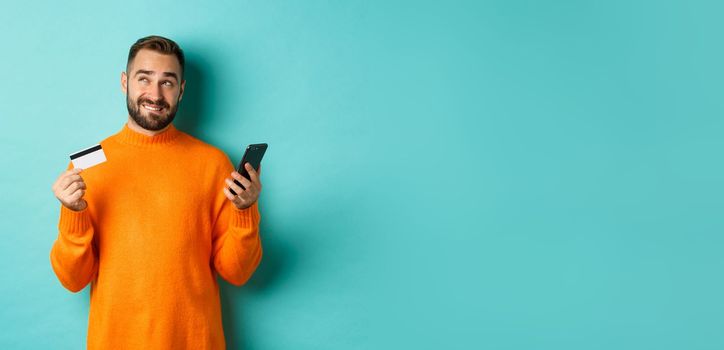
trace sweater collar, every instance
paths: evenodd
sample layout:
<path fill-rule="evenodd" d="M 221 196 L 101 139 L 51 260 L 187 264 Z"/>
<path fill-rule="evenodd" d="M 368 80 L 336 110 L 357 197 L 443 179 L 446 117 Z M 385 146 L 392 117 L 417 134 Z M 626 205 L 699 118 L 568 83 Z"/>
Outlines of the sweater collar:
<path fill-rule="evenodd" d="M 169 124 L 168 128 L 161 133 L 151 136 L 146 135 L 133 130 L 128 127 L 128 122 L 126 122 L 121 130 L 117 135 L 120 142 L 133 145 L 158 145 L 171 143 L 178 138 L 181 133 L 173 124 L 174 123 Z"/>

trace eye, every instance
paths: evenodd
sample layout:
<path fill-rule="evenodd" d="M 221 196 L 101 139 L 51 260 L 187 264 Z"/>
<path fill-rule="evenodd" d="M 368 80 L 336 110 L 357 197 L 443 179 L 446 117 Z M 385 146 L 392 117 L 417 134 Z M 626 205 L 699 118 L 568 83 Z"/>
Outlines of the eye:
<path fill-rule="evenodd" d="M 148 81 L 148 79 L 144 77 L 143 77 L 138 80 L 141 82 L 147 83 Z"/>
<path fill-rule="evenodd" d="M 169 87 L 173 86 L 173 83 L 169 81 L 164 81 L 163 83 L 164 85 Z"/>

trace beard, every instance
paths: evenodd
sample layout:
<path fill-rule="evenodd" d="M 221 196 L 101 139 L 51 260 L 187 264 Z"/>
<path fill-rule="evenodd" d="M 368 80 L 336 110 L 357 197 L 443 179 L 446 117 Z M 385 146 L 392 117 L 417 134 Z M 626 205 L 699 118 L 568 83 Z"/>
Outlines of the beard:
<path fill-rule="evenodd" d="M 131 94 L 127 94 L 127 108 L 130 116 L 138 125 L 147 130 L 157 131 L 163 129 L 171 123 L 175 117 L 178 107 L 179 102 L 178 99 L 172 109 L 167 102 L 162 98 L 158 100 L 154 101 L 144 98 L 134 101 L 128 96 Z M 159 112 L 147 110 L 141 106 L 145 103 L 151 104 L 163 107 Z"/>

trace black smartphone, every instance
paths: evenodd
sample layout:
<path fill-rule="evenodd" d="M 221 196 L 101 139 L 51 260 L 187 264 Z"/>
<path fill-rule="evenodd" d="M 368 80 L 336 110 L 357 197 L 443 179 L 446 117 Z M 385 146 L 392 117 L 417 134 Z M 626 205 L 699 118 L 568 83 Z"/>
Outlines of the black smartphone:
<path fill-rule="evenodd" d="M 244 165 L 248 162 L 251 164 L 255 171 L 258 171 L 261 161 L 268 146 L 266 143 L 262 143 L 258 144 L 252 144 L 247 147 L 241 161 L 238 166 L 237 173 L 238 171 L 241 175 L 250 180 L 250 177 Z M 246 189 L 240 182 L 235 179 L 232 180 L 243 189 Z M 233 189 L 229 188 L 230 192 L 234 195 L 238 195 Z"/>

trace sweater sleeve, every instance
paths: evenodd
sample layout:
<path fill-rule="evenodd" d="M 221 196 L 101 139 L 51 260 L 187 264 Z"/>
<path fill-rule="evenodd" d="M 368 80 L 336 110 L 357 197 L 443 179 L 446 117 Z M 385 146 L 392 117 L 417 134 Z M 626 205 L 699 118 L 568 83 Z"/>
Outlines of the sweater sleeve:
<path fill-rule="evenodd" d="M 222 202 L 213 231 L 212 258 L 214 268 L 225 280 L 236 286 L 241 286 L 249 279 L 261 261 L 262 255 L 262 247 L 259 232 L 260 215 L 257 202 L 245 209 L 240 210 L 224 195 L 220 187 Z M 225 177 L 229 177 L 233 167 L 227 157 L 227 165 L 224 169 L 226 175 L 221 177 L 220 181 L 223 185 Z"/>
<path fill-rule="evenodd" d="M 74 211 L 61 204 L 59 224 L 58 223 L 59 233 L 51 249 L 50 256 L 51 265 L 58 279 L 65 288 L 75 293 L 81 290 L 92 280 L 98 269 L 98 257 L 93 242 L 94 232 L 88 208 L 81 211 Z"/>
<path fill-rule="evenodd" d="M 59 227 L 59 234 L 51 249 L 50 258 L 53 269 L 61 284 L 67 289 L 73 292 L 77 292 L 83 289 L 92 279 L 98 268 L 98 261 L 92 241 L 94 233 L 87 208 L 82 211 L 76 212 L 61 205 Z"/>

